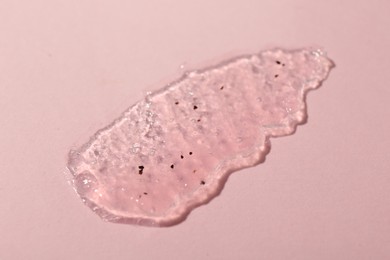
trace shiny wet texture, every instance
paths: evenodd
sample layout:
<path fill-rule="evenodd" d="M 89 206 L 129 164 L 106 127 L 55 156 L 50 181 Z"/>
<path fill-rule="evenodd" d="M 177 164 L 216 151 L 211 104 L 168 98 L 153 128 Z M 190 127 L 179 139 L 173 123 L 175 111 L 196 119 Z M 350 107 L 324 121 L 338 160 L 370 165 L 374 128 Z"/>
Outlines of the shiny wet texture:
<path fill-rule="evenodd" d="M 105 220 L 116 222 L 156 226 L 174 225 L 184 219 L 193 208 L 208 201 L 219 193 L 230 172 L 254 165 L 262 161 L 269 150 L 269 138 L 292 134 L 297 125 L 304 122 L 306 118 L 305 96 L 308 90 L 317 88 L 327 76 L 332 66 L 332 62 L 320 50 L 310 49 L 288 51 L 275 49 L 252 55 L 235 58 L 213 67 L 187 73 L 184 77 L 149 95 L 131 107 L 120 117 L 107 127 L 99 131 L 82 148 L 70 151 L 68 167 L 74 177 L 72 181 L 77 192 L 84 202 Z"/>

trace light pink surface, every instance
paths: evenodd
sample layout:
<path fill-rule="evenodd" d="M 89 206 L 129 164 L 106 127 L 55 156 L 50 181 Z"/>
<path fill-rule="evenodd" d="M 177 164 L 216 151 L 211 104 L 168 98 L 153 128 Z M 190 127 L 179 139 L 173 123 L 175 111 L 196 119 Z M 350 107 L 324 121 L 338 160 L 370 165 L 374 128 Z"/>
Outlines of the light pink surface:
<path fill-rule="evenodd" d="M 389 5 L 387 1 L 191 1 L 136 1 L 20 1 L 2 0 L 0 4 L 0 109 L 1 116 L 0 155 L 0 259 L 179 259 L 390 259 L 390 149 L 389 69 L 390 65 Z M 309 120 L 293 136 L 273 140 L 272 150 L 264 164 L 232 174 L 221 195 L 208 204 L 192 212 L 186 221 L 174 227 L 159 229 L 104 223 L 81 204 L 64 178 L 67 151 L 71 146 L 83 141 L 130 105 L 140 99 L 147 90 L 155 89 L 177 77 L 182 63 L 187 69 L 201 67 L 227 56 L 252 52 L 271 47 L 296 48 L 314 44 L 324 46 L 336 65 L 325 85 L 308 96 Z"/>

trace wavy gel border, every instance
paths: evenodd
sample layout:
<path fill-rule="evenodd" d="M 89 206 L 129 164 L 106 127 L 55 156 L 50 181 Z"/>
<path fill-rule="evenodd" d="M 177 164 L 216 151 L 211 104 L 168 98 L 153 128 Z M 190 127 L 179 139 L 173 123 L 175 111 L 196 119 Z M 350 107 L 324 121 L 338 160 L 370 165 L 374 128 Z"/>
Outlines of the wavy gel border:
<path fill-rule="evenodd" d="M 113 122 L 93 135 L 87 143 L 69 153 L 68 168 L 72 176 L 72 184 L 82 201 L 104 220 L 113 222 L 152 226 L 169 226 L 182 222 L 194 208 L 209 201 L 220 193 L 230 173 L 262 162 L 270 149 L 270 137 L 286 136 L 292 134 L 298 125 L 304 123 L 307 117 L 305 99 L 308 91 L 319 87 L 322 81 L 326 79 L 333 64 L 320 49 L 307 48 L 298 50 L 288 50 L 278 49 L 266 50 L 256 54 L 237 57 L 205 69 L 188 72 L 181 78 L 155 92 L 148 95 L 142 100 L 133 105 Z"/>

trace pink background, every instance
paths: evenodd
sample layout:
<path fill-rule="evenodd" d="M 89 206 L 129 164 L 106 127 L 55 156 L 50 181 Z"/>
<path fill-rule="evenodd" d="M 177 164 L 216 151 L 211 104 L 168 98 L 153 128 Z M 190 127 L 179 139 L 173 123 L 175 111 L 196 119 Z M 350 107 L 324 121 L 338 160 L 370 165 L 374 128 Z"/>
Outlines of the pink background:
<path fill-rule="evenodd" d="M 0 8 L 0 259 L 308 259 L 390 259 L 390 107 L 390 50 L 390 6 L 386 0 L 358 1 L 263 0 L 259 1 L 180 1 L 18 0 L 1 0 Z M 324 86 L 308 95 L 309 120 L 292 136 L 272 140 L 273 146 L 264 164 L 234 173 L 229 179 L 221 195 L 208 204 L 193 211 L 185 222 L 170 228 L 151 228 L 105 223 L 81 203 L 65 180 L 64 173 L 67 152 L 74 145 L 81 144 L 98 129 L 104 126 L 148 91 L 159 87 L 180 75 L 180 65 L 184 64 L 186 69 L 200 67 L 232 55 L 254 52 L 271 47 L 297 48 L 311 45 L 322 45 L 337 65 Z"/>

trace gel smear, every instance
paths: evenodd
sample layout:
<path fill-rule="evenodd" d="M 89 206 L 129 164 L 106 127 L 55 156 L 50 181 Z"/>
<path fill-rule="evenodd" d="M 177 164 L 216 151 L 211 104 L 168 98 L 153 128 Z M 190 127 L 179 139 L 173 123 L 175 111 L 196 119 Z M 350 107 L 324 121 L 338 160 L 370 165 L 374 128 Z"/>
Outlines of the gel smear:
<path fill-rule="evenodd" d="M 186 73 L 182 78 L 147 96 L 142 100 L 132 106 L 111 124 L 96 133 L 85 145 L 69 153 L 68 168 L 72 175 L 73 187 L 86 205 L 106 221 L 153 226 L 169 226 L 183 221 L 192 209 L 210 200 L 217 195 L 231 172 L 260 163 L 268 152 L 270 147 L 269 138 L 292 134 L 297 126 L 306 120 L 305 94 L 310 90 L 317 88 L 327 76 L 333 64 L 321 50 L 311 48 L 291 51 L 278 49 L 268 50 L 252 55 L 238 57 L 211 67 Z"/>

